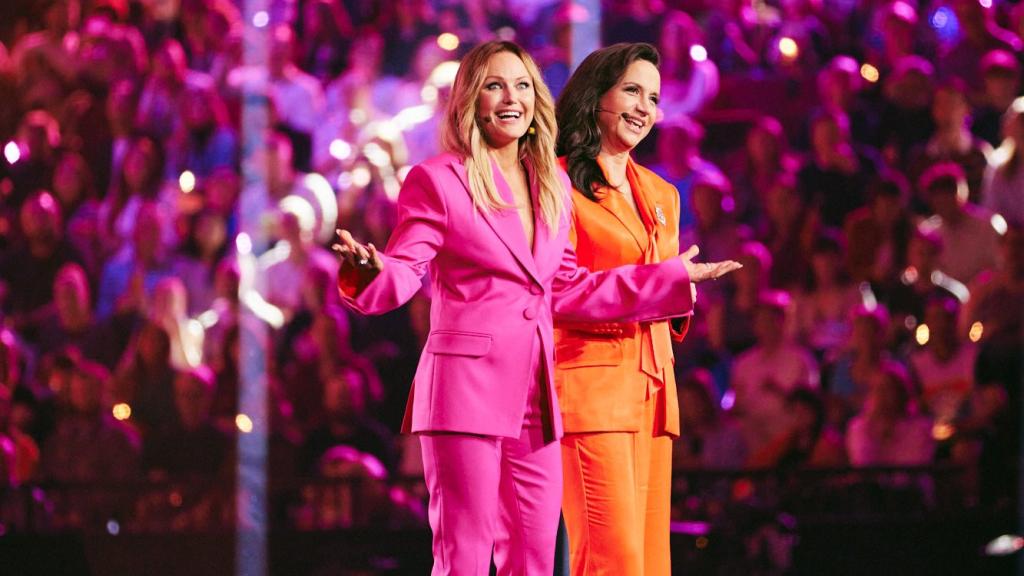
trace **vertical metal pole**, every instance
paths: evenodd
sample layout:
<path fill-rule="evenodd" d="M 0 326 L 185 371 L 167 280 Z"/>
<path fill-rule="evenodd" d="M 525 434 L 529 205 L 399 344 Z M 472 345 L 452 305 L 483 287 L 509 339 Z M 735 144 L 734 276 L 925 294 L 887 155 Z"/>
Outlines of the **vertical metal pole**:
<path fill-rule="evenodd" d="M 237 457 L 235 571 L 238 576 L 265 576 L 269 573 L 267 546 L 267 436 L 269 424 L 267 413 L 267 350 L 268 332 L 266 326 L 243 304 L 240 308 L 239 327 L 239 379 L 237 427 Z M 239 229 L 243 231 L 237 240 L 241 298 L 244 303 L 246 293 L 258 285 L 255 251 L 266 245 L 259 222 L 262 202 L 252 199 L 266 194 L 266 165 L 260 159 L 265 157 L 268 110 L 264 95 L 245 92 L 242 96 L 242 190 L 238 210 Z M 274 0 L 244 0 L 243 64 L 248 67 L 266 67 Z"/>
<path fill-rule="evenodd" d="M 601 47 L 601 25 L 602 13 L 601 0 L 564 0 L 570 6 L 574 5 L 573 12 L 579 14 L 585 14 L 586 18 L 573 18 L 572 29 L 572 69 L 575 70 L 585 57 L 595 50 Z"/>

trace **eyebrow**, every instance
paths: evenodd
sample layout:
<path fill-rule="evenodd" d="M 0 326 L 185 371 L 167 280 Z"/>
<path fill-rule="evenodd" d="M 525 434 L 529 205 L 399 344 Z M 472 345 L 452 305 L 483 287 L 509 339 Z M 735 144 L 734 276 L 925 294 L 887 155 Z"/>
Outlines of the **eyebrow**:
<path fill-rule="evenodd" d="M 492 79 L 497 80 L 506 80 L 506 78 L 500 76 L 490 75 L 485 78 L 485 82 Z M 514 78 L 514 80 L 530 80 L 530 76 L 519 76 L 521 77 Z"/>

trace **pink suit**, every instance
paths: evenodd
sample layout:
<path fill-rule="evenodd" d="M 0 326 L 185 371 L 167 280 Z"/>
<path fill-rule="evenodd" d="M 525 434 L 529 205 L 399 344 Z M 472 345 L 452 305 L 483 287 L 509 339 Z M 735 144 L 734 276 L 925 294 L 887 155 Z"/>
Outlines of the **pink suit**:
<path fill-rule="evenodd" d="M 364 314 L 384 313 L 405 303 L 421 288 L 421 277 L 429 271 L 432 284 L 431 328 L 410 394 L 403 431 L 421 434 L 434 540 L 434 574 L 486 575 L 492 546 L 500 574 L 551 574 L 561 491 L 561 469 L 558 442 L 563 430 L 553 380 L 553 316 L 565 321 L 632 322 L 672 318 L 691 311 L 689 276 L 677 257 L 659 264 L 626 266 L 598 274 L 579 267 L 568 237 L 570 222 L 565 216 L 553 236 L 540 217 L 535 186 L 531 190 L 536 213 L 534 247 L 531 255 L 517 211 L 510 209 L 485 215 L 474 208 L 462 160 L 447 153 L 418 165 L 408 174 L 398 200 L 399 220 L 387 248 L 382 272 L 367 285 L 359 285 L 354 269 L 344 264 L 338 277 L 344 303 Z M 512 205 L 512 194 L 495 165 L 494 179 L 504 200 Z M 569 183 L 562 173 L 568 203 Z"/>

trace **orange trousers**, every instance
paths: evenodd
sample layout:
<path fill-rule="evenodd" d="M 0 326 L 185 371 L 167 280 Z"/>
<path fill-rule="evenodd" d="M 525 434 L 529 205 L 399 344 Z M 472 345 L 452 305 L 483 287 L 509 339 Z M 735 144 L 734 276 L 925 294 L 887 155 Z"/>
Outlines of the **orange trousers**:
<path fill-rule="evenodd" d="M 562 439 L 563 489 L 563 513 L 569 540 L 571 575 L 578 576 L 669 576 L 671 572 L 669 539 L 671 479 L 672 436 L 656 434 L 655 412 L 656 398 L 653 394 L 646 402 L 643 423 L 639 432 L 602 432 L 566 434 Z"/>

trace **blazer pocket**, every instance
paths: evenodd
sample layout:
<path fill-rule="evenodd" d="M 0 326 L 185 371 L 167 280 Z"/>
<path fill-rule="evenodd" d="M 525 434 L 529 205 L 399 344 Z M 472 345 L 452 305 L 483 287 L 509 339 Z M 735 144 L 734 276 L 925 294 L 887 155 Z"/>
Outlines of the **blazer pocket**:
<path fill-rule="evenodd" d="M 434 354 L 443 354 L 476 357 L 484 356 L 489 352 L 492 342 L 492 336 L 488 334 L 456 331 L 438 330 L 430 333 L 424 350 Z"/>
<path fill-rule="evenodd" d="M 622 341 L 618 338 L 563 338 L 557 341 L 555 353 L 556 367 L 562 369 L 592 366 L 616 366 L 621 364 L 623 358 Z"/>

